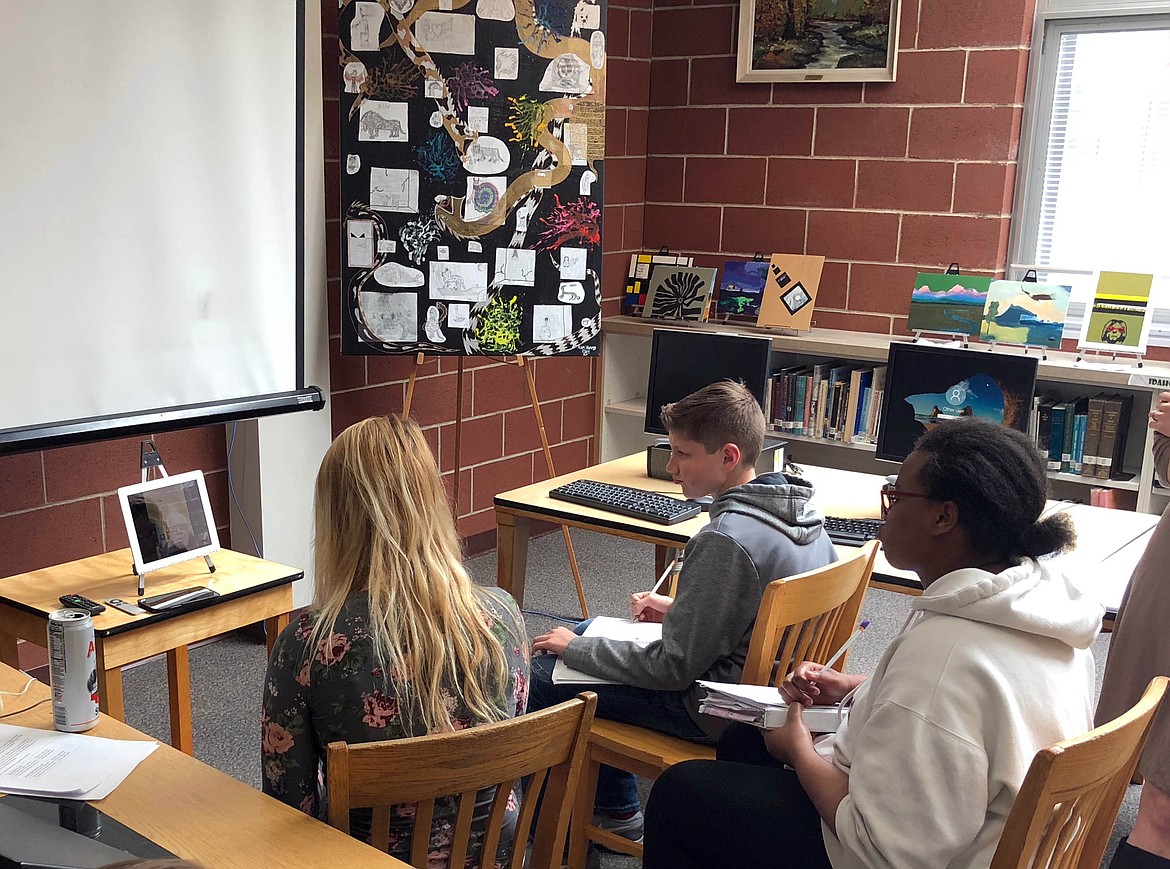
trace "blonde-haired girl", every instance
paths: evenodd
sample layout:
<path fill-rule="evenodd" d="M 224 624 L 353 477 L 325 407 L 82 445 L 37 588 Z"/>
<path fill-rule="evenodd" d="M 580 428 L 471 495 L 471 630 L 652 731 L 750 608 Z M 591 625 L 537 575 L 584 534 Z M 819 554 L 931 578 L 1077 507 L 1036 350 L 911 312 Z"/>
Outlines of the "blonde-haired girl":
<path fill-rule="evenodd" d="M 325 815 L 318 788 L 318 770 L 324 747 L 332 741 L 366 742 L 463 729 L 525 713 L 529 668 L 525 629 L 516 603 L 503 590 L 474 586 L 462 564 L 459 539 L 432 452 L 416 422 L 396 416 L 369 418 L 343 431 L 328 449 L 317 476 L 315 496 L 315 596 L 309 611 L 282 632 L 272 651 L 264 693 L 263 736 L 264 791 L 319 818 Z M 439 803 L 431 833 L 431 865 L 445 865 L 455 810 L 454 802 Z M 408 859 L 412 824 L 410 813 L 394 811 L 391 818 L 390 854 Z M 355 811 L 350 820 L 354 836 L 368 839 L 371 813 Z M 485 819 L 490 795 L 483 794 L 479 815 Z"/>

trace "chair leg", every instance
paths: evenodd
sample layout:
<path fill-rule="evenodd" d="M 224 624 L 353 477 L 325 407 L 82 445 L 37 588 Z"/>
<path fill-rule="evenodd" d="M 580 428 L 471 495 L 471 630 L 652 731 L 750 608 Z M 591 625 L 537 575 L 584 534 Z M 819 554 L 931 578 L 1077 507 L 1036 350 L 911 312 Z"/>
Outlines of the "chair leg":
<path fill-rule="evenodd" d="M 589 841 L 587 827 L 591 825 L 600 765 L 589 751 L 586 758 L 586 765 L 579 782 L 570 824 L 570 832 L 569 869 L 586 869 Z"/>
<path fill-rule="evenodd" d="M 1170 869 L 1170 860 L 1151 853 L 1129 844 L 1127 839 L 1123 837 L 1116 851 L 1110 864 L 1110 869 Z"/>

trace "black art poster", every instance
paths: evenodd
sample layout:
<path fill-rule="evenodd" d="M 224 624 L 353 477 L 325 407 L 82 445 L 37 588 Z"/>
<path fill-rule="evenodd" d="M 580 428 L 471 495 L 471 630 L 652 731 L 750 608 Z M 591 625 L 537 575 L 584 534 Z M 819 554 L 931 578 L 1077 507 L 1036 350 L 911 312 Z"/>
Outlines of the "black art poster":
<path fill-rule="evenodd" d="M 600 323 L 601 237 L 606 66 L 604 5 L 590 0 L 360 0 L 343 4 L 340 15 L 342 258 L 342 349 L 345 354 L 590 355 L 597 353 Z"/>

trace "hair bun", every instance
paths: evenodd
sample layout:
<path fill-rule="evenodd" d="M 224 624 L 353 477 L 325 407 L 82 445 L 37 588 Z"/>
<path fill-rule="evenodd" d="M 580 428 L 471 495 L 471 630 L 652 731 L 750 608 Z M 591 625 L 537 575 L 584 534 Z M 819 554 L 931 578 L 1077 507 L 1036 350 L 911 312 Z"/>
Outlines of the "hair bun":
<path fill-rule="evenodd" d="M 1034 559 L 1044 555 L 1065 553 L 1075 548 L 1077 539 L 1076 531 L 1070 516 L 1066 513 L 1060 512 L 1037 521 L 1020 535 L 1020 553 Z"/>

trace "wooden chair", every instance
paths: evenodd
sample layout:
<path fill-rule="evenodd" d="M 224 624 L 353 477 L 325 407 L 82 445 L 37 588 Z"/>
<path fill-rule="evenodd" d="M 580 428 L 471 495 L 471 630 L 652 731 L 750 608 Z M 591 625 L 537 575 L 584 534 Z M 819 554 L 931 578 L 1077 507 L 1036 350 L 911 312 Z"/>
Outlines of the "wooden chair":
<path fill-rule="evenodd" d="M 1008 817 L 990 869 L 1023 869 L 1028 866 L 1049 869 L 1096 869 L 1100 866 L 1117 814 L 1168 682 L 1165 676 L 1154 677 L 1138 703 L 1126 713 L 1082 736 L 1067 740 L 1037 752 Z"/>
<path fill-rule="evenodd" d="M 768 583 L 760 604 L 741 681 L 745 684 L 779 684 L 794 666 L 804 660 L 826 661 L 854 630 L 879 546 L 874 540 L 846 558 L 829 566 Z M 590 734 L 587 764 L 575 802 L 570 839 L 570 869 L 584 869 L 590 839 L 612 850 L 641 858 L 643 846 L 593 824 L 592 819 L 599 765 L 607 764 L 653 780 L 672 765 L 685 760 L 715 758 L 714 747 L 696 744 L 646 728 L 595 718 Z"/>
<path fill-rule="evenodd" d="M 593 692 L 583 692 L 573 700 L 510 720 L 451 733 L 359 744 L 332 743 L 327 746 L 326 772 L 329 824 L 349 833 L 349 811 L 354 808 L 372 808 L 372 845 L 387 851 L 391 805 L 416 804 L 410 859 L 413 866 L 425 869 L 436 797 L 457 795 L 458 812 L 454 827 L 449 866 L 465 866 L 477 792 L 492 785 L 497 788 L 490 810 L 479 867 L 489 869 L 494 863 L 509 794 L 519 778 L 531 776 L 520 807 L 510 867 L 517 869 L 524 865 L 526 847 L 540 789 L 546 788 L 531 850 L 530 869 L 560 869 L 573 795 L 577 789 L 597 700 Z"/>

